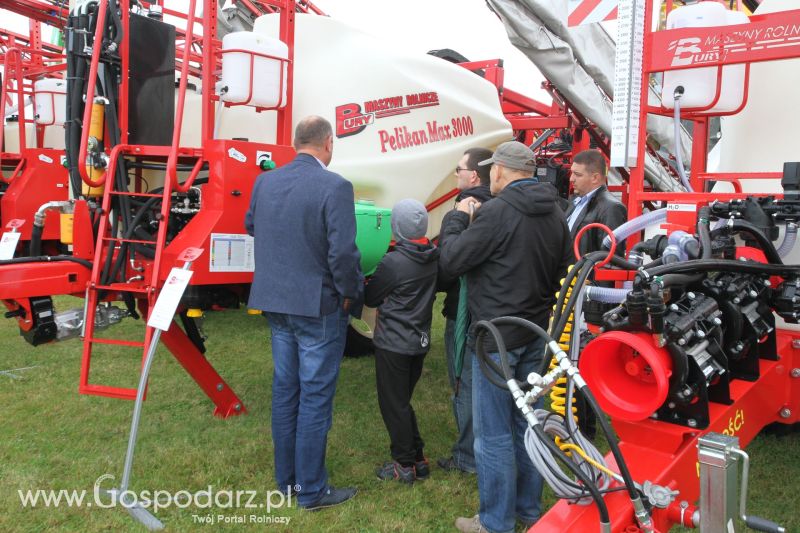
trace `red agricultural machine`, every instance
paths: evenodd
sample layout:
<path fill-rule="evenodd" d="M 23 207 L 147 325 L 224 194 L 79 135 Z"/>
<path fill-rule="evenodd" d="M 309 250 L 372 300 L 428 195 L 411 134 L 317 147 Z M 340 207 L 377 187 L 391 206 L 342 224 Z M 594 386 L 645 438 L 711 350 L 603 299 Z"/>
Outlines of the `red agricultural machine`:
<path fill-rule="evenodd" d="M 194 274 L 178 309 L 179 320 L 159 338 L 214 403 L 216 416 L 243 414 L 245 406 L 204 356 L 203 338 L 194 319 L 203 310 L 239 306 L 245 299 L 252 276 L 252 244 L 242 225 L 256 175 L 292 160 L 291 133 L 296 117 L 315 111 L 337 124 L 337 169 L 380 206 L 413 193 L 435 212 L 457 193 L 445 179 L 418 184 L 376 175 L 376 169 L 403 169 L 410 181 L 420 170 L 448 177 L 459 154 L 474 145 L 494 146 L 512 136 L 536 148 L 540 179 L 565 187 L 570 154 L 595 145 L 615 159 L 614 139 L 603 135 L 550 83 L 553 104 L 546 105 L 504 88 L 502 62 L 455 59 L 460 68 L 432 56 L 412 65 L 426 74 L 426 80 L 371 75 L 377 85 L 358 95 L 316 95 L 312 108 L 305 78 L 314 48 L 296 35 L 323 34 L 334 54 L 339 29 L 308 1 L 234 0 L 221 9 L 215 0 L 203 0 L 201 17 L 193 0 L 185 13 L 135 0 L 88 1 L 72 8 L 38 0 L 0 0 L 0 6 L 30 18 L 30 36 L 0 30 L 4 69 L 2 107 L 4 119 L 16 105 L 17 123 L 7 122 L 0 158 L 4 191 L 0 207 L 3 226 L 20 234 L 13 258 L 0 260 L 0 297 L 24 338 L 33 345 L 74 337 L 83 339 L 79 392 L 133 400 L 137 390 L 94 382 L 90 370 L 103 350 L 128 351 L 143 360 L 155 331 L 146 325 L 139 340 L 116 338 L 102 331 L 126 318 L 148 317 L 171 271 L 190 248 L 203 251 L 191 260 Z M 580 259 L 562 293 L 550 335 L 560 343 L 556 366 L 518 394 L 521 408 L 554 387 L 565 374 L 609 414 L 620 442 L 606 459 L 588 452 L 587 441 L 571 441 L 570 416 L 558 441 L 571 454 L 576 478 L 558 477 L 561 499 L 531 531 L 665 531 L 675 524 L 712 531 L 735 516 L 735 469 L 742 448 L 768 423 L 796 424 L 800 407 L 800 334 L 791 328 L 800 315 L 800 268 L 780 259 L 793 245 L 800 213 L 800 169 L 789 161 L 782 172 L 707 172 L 708 136 L 710 118 L 746 109 L 747 88 L 737 105 L 719 110 L 737 75 L 748 88 L 752 63 L 800 57 L 800 10 L 754 15 L 744 24 L 651 31 L 651 8 L 623 0 L 636 14 L 642 37 L 640 84 L 634 93 L 639 116 L 627 122 L 634 140 L 618 173 L 626 180 L 618 188 L 633 222 L 609 242 L 610 252 Z M 690 192 L 658 193 L 645 183 L 644 154 L 657 154 L 645 137 L 647 115 L 673 116 L 676 106 L 678 118 L 693 122 Z M 711 75 L 713 91 L 707 102 L 691 103 L 692 89 L 670 85 L 672 107 L 653 106 L 645 90 L 654 74 L 683 71 L 700 68 Z M 577 359 L 579 322 L 581 297 L 588 295 L 614 305 L 597 324 L 603 329 Z M 251 28 L 285 46 L 285 53 L 223 43 L 242 21 Z M 84 310 L 58 313 L 52 304 L 55 294 L 84 297 Z M 40 22 L 64 29 L 64 49 L 41 42 Z M 539 452 L 546 468 L 560 452 L 552 435 L 543 428 L 538 438 L 552 453 Z M 272 71 L 273 98 L 262 99 L 256 81 L 262 66 Z M 221 117 L 243 117 L 268 133 L 239 132 Z M 755 180 L 783 183 L 777 193 L 743 192 Z M 224 76 L 226 58 L 239 60 L 240 86 Z M 58 148 L 46 136 L 59 128 L 59 100 L 63 98 L 63 138 Z M 583 286 L 589 276 L 619 283 L 616 289 Z M 439 123 L 462 124 L 461 135 L 439 135 Z M 626 259 L 612 259 L 614 245 L 625 240 Z M 677 179 L 683 169 L 664 160 L 665 172 Z M 659 227 L 663 236 L 639 237 L 647 225 Z M 417 134 L 415 145 L 400 143 L 405 128 Z M 773 531 L 778 527 L 750 516 L 749 524 Z M 776 249 L 779 225 L 787 228 L 788 239 Z M 349 87 L 353 80 L 340 73 L 331 83 Z M 735 192 L 711 190 L 722 181 L 731 184 Z M 382 226 L 373 210 L 370 231 Z M 393 64 L 381 57 L 380 69 Z"/>

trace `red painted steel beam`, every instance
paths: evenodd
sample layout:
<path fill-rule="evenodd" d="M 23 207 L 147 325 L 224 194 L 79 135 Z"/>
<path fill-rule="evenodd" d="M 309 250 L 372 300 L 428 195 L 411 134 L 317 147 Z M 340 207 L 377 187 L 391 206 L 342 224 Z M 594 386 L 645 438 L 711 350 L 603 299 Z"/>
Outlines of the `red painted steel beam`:
<path fill-rule="evenodd" d="M 524 129 L 537 130 L 553 128 L 554 129 L 563 129 L 572 127 L 573 123 L 571 118 L 567 116 L 562 116 L 524 117 L 520 117 L 508 116 L 506 117 L 511 123 L 514 130 Z"/>

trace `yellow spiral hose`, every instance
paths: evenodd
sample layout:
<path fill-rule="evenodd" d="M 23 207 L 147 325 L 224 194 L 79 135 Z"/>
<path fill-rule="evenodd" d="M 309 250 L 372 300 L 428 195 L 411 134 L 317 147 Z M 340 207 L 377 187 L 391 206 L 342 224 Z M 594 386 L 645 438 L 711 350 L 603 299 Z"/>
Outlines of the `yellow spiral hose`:
<path fill-rule="evenodd" d="M 557 380 L 550 393 L 551 405 L 551 410 L 564 417 L 566 410 L 566 391 L 567 379 L 563 377 Z M 568 353 L 574 322 L 574 318 L 571 313 L 561 336 L 558 340 L 559 345 L 561 349 Z M 573 397 L 571 409 L 573 416 L 577 421 L 577 408 Z M 566 302 L 571 294 L 575 281 L 578 277 L 574 277 L 569 289 L 568 287 Z M 552 357 L 549 368 L 551 370 L 557 366 L 556 359 Z M 571 271 L 574 265 L 567 270 Z M 564 283 L 563 278 L 560 282 Z"/>

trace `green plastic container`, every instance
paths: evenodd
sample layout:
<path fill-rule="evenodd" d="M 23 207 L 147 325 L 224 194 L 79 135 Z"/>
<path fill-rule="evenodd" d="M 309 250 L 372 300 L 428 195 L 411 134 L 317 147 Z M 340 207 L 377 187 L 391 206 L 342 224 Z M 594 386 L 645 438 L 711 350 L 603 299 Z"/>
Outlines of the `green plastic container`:
<path fill-rule="evenodd" d="M 391 209 L 376 207 L 373 202 L 365 200 L 359 200 L 354 203 L 357 228 L 356 244 L 361 254 L 361 267 L 365 276 L 371 275 L 375 270 L 378 264 L 387 251 L 391 241 Z"/>

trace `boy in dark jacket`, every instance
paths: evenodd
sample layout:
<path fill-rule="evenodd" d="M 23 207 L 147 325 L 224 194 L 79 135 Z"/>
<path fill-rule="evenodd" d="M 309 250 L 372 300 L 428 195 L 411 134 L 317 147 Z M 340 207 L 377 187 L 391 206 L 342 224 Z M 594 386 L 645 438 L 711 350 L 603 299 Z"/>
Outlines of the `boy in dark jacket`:
<path fill-rule="evenodd" d="M 365 289 L 365 304 L 377 308 L 377 320 L 374 336 L 377 390 L 380 410 L 391 440 L 390 452 L 393 460 L 386 463 L 375 472 L 379 479 L 412 483 L 429 475 L 429 467 L 423 451 L 424 443 L 420 436 L 414 411 L 410 401 L 416 384 L 420 377 L 425 356 L 429 350 L 433 303 L 435 296 L 438 264 L 438 250 L 426 237 L 428 217 L 425 207 L 417 200 L 405 199 L 397 203 L 392 210 L 391 223 L 396 244 L 394 249 L 383 258 Z"/>

